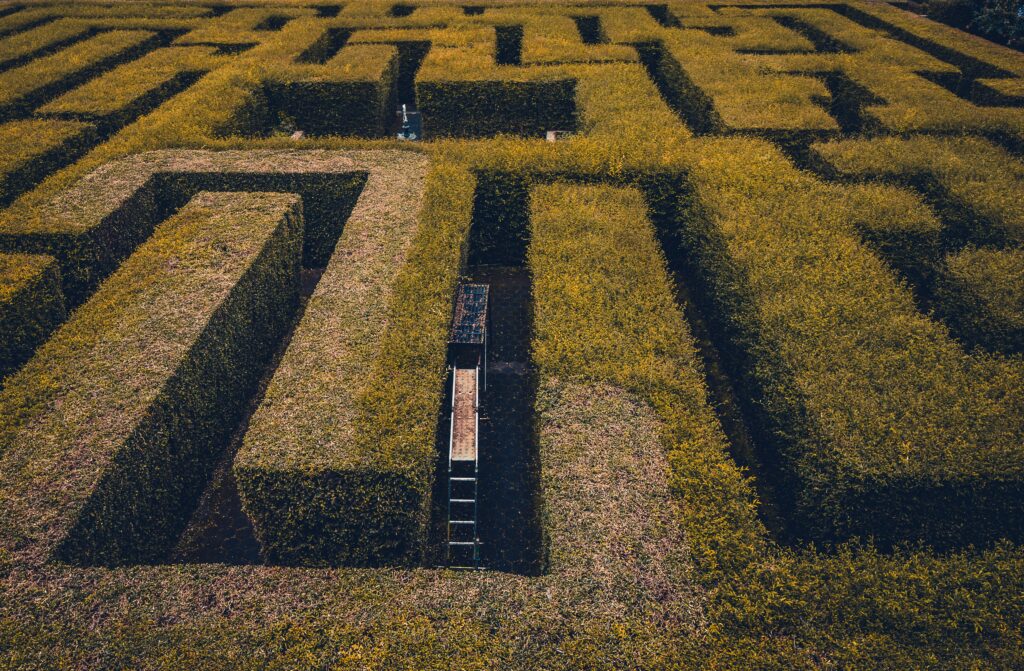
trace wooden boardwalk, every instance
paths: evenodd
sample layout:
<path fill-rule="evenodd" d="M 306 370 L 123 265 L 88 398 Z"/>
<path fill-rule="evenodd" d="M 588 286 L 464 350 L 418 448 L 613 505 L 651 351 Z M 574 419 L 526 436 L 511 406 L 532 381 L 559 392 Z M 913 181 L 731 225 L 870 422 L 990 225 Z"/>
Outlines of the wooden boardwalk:
<path fill-rule="evenodd" d="M 453 424 L 452 432 L 451 461 L 475 461 L 477 457 L 477 430 L 476 411 L 477 389 L 477 368 L 455 368 L 454 375 L 453 408 L 452 418 Z"/>

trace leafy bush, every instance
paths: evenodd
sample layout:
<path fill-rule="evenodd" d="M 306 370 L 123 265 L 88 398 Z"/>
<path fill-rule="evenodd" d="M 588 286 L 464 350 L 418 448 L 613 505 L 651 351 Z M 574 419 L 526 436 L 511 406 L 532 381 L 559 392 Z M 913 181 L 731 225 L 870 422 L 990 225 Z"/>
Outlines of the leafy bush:
<path fill-rule="evenodd" d="M 1018 49 L 1024 48 L 1024 3 L 1020 0 L 925 0 L 924 7 L 928 16 L 944 23 L 973 32 L 996 42 Z"/>

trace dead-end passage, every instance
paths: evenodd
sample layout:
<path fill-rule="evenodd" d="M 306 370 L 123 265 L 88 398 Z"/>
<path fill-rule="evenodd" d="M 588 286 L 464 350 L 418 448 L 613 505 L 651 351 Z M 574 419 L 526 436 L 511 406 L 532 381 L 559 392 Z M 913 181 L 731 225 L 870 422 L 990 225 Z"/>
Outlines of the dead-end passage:
<path fill-rule="evenodd" d="M 260 380 L 232 434 L 183 532 L 167 558 L 167 563 L 177 564 L 212 563 L 235 565 L 263 564 L 260 554 L 260 546 L 255 536 L 252 524 L 244 513 L 232 467 L 232 463 L 248 428 L 251 417 L 262 402 L 267 388 L 290 342 L 295 329 L 300 322 L 310 297 L 324 271 L 324 267 L 312 268 L 305 267 L 301 271 L 299 301 L 287 331 L 282 337 L 275 353 L 266 363 L 260 375 Z"/>
<path fill-rule="evenodd" d="M 488 339 L 486 389 L 481 385 L 479 439 L 479 495 L 478 524 L 483 568 L 532 575 L 539 573 L 541 562 L 541 533 L 536 512 L 539 473 L 537 447 L 533 430 L 533 412 L 536 389 L 530 354 L 533 318 L 531 277 L 525 263 L 529 235 L 527 182 L 506 176 L 481 174 L 478 179 L 468 257 L 463 273 L 465 282 L 489 285 L 488 313 L 490 322 Z M 427 561 L 436 564 L 443 563 L 447 516 L 447 457 L 450 430 L 448 413 L 443 412 L 437 429 L 438 473 L 435 486 L 432 555 Z M 451 408 L 450 395 L 442 407 Z"/>
<path fill-rule="evenodd" d="M 394 101 L 392 105 L 396 111 L 391 118 L 388 130 L 388 135 L 393 137 L 400 129 L 402 125 L 402 117 L 399 111 L 404 105 L 409 112 L 418 110 L 415 84 L 416 76 L 423 61 L 430 49 L 430 42 L 424 41 L 402 41 L 393 43 L 399 52 L 398 70 L 395 81 Z"/>
<path fill-rule="evenodd" d="M 218 455 L 214 466 L 204 478 L 206 483 L 177 540 L 158 563 L 218 563 L 239 565 L 264 563 L 250 522 L 244 513 L 231 466 L 248 428 L 251 417 L 259 405 L 328 262 L 350 214 L 366 181 L 366 174 L 293 176 L 255 175 L 239 173 L 165 175 L 160 191 L 165 194 L 163 212 L 172 213 L 196 190 L 282 191 L 299 193 L 302 197 L 305 216 L 305 236 L 298 300 L 286 329 L 277 341 L 274 353 L 266 360 L 241 414 L 224 444 L 212 446 L 212 451 Z"/>
<path fill-rule="evenodd" d="M 712 99 L 691 80 L 682 67 L 661 41 L 638 43 L 634 44 L 641 62 L 667 104 L 682 120 L 696 136 L 723 132 L 724 125 L 714 106 Z"/>

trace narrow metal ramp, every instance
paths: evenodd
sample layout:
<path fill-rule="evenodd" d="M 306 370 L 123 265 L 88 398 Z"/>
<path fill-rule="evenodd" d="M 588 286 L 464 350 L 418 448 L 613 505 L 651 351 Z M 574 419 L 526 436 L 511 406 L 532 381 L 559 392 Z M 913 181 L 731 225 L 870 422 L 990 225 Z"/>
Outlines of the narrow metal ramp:
<path fill-rule="evenodd" d="M 456 296 L 449 347 L 449 358 L 452 368 L 451 409 L 448 467 L 447 567 L 455 569 L 481 569 L 481 544 L 479 530 L 479 456 L 480 392 L 486 385 L 487 310 L 489 289 L 487 285 L 475 284 L 464 284 L 459 286 Z"/>
<path fill-rule="evenodd" d="M 450 568 L 463 569 L 479 569 L 481 560 L 480 552 L 481 546 L 478 531 L 479 459 L 479 367 L 469 368 L 454 368 L 452 375 L 452 399 L 448 478 L 448 500 L 447 563 Z"/>

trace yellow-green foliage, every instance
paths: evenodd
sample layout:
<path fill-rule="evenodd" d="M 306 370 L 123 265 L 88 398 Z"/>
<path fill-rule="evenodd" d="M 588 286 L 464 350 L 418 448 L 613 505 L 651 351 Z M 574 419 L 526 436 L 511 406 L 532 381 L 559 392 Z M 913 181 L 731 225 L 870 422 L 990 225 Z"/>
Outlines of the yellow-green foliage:
<path fill-rule="evenodd" d="M 105 117 L 122 111 L 140 99 L 167 85 L 176 77 L 188 72 L 200 72 L 211 68 L 215 61 L 211 56 L 216 49 L 210 47 L 160 49 L 119 67 L 61 96 L 39 108 L 39 113 L 61 115 L 73 114 Z"/>
<path fill-rule="evenodd" d="M 0 378 L 13 371 L 30 357 L 32 353 L 66 317 L 64 301 L 60 286 L 59 270 L 55 261 L 52 257 L 18 254 L 0 254 Z"/>
<path fill-rule="evenodd" d="M 21 193 L 27 190 L 44 175 L 50 172 L 54 164 L 66 155 L 79 156 L 94 138 L 94 127 L 90 124 L 78 121 L 28 119 L 0 124 L 0 146 L 7 148 L 0 156 L 0 204 L 7 203 Z"/>
<path fill-rule="evenodd" d="M 718 565 L 745 560 L 746 554 L 758 548 L 763 529 L 754 522 L 749 485 L 729 462 L 724 435 L 708 401 L 693 339 L 673 298 L 673 291 L 642 194 L 635 189 L 556 184 L 533 188 L 530 257 L 537 306 L 533 357 L 543 376 L 570 377 L 607 381 L 626 388 L 651 404 L 664 424 L 662 439 L 672 468 L 669 481 L 695 523 L 686 527 L 696 555 L 713 574 Z M 709 482 L 708 473 L 713 471 L 717 477 Z"/>
<path fill-rule="evenodd" d="M 59 45 L 79 37 L 88 32 L 89 28 L 88 22 L 80 20 L 62 18 L 39 27 L 16 33 L 0 41 L 1 62 L 7 64 L 40 52 L 45 49 L 50 48 L 55 44 Z"/>
<path fill-rule="evenodd" d="M 1020 351 L 1024 346 L 1024 249 L 1001 250 L 969 248 L 946 257 L 943 269 L 940 273 L 936 290 L 938 308 L 968 342 L 981 344 L 991 349 L 1008 352 Z"/>
<path fill-rule="evenodd" d="M 258 30 L 259 26 L 272 17 L 280 16 L 290 20 L 302 16 L 308 16 L 314 13 L 308 8 L 271 7 L 243 7 L 235 8 L 218 17 L 202 22 L 201 27 L 191 31 L 177 41 L 181 44 L 243 44 L 258 43 L 264 40 L 266 31 Z"/>
<path fill-rule="evenodd" d="M 884 211 L 865 212 L 861 198 L 851 199 L 849 188 L 824 185 L 786 166 L 779 155 L 764 144 L 707 143 L 693 179 L 705 209 L 689 212 L 680 223 L 685 248 L 698 251 L 700 266 L 722 318 L 721 327 L 741 355 L 739 365 L 757 391 L 757 404 L 798 486 L 798 507 L 823 537 L 876 534 L 889 540 L 914 536 L 942 544 L 1017 528 L 1022 517 L 1011 493 L 1023 475 L 1017 470 L 1024 372 L 1016 361 L 966 355 L 944 328 L 919 313 L 908 290 L 895 282 L 892 273 L 852 235 L 858 219 L 885 216 Z M 993 528 L 981 521 L 998 509 L 1000 520 Z M 904 217 L 915 218 L 915 203 Z"/>
<path fill-rule="evenodd" d="M 0 74 L 0 115 L 7 116 L 26 104 L 25 98 L 46 85 L 57 83 L 63 78 L 85 70 L 104 60 L 121 55 L 153 37 L 153 33 L 145 31 L 109 31 L 71 46 L 52 55 L 34 60 L 27 64 Z"/>
<path fill-rule="evenodd" d="M 370 450 L 406 467 L 416 480 L 430 479 L 429 462 L 433 454 L 433 434 L 440 400 L 451 304 L 464 256 L 465 241 L 470 226 L 474 180 L 464 167 L 442 164 L 431 169 L 425 185 L 417 235 L 405 266 L 396 278 L 387 318 L 388 328 L 381 339 L 379 355 L 369 376 L 374 383 L 362 388 L 357 401 L 361 431 L 355 438 L 359 450 Z"/>
<path fill-rule="evenodd" d="M 967 221 L 960 223 L 976 238 L 1017 245 L 1024 244 L 1024 183 L 1024 164 L 999 147 L 981 138 L 941 138 L 920 136 L 909 138 L 890 138 L 840 141 L 814 145 L 812 149 L 823 160 L 841 174 L 859 177 L 881 178 L 913 184 L 922 177 L 934 179 L 943 187 L 948 195 L 967 205 L 982 217 L 982 221 Z"/>
<path fill-rule="evenodd" d="M 474 15 L 451 1 L 334 0 L 336 16 L 305 0 L 216 3 L 28 2 L 0 7 L 0 165 L 5 165 L 0 250 L 53 256 L 41 277 L 79 308 L 0 393 L 0 666 L 164 668 L 1022 668 L 1024 565 L 1017 541 L 988 542 L 1020 534 L 1022 401 L 1019 336 L 1021 56 L 883 3 L 663 3 L 494 3 Z M 396 561 L 409 562 L 425 535 L 451 302 L 473 226 L 532 192 L 529 257 L 535 288 L 536 430 L 548 566 L 543 576 L 426 570 L 194 565 L 84 568 L 53 560 L 163 560 L 206 475 L 187 492 L 181 479 L 209 465 L 182 435 L 222 445 L 260 367 L 244 356 L 270 348 L 285 321 L 299 257 L 295 195 L 300 193 L 307 222 L 302 257 L 309 266 L 331 264 L 283 361 L 236 464 L 248 508 L 272 557 L 295 563 L 374 563 L 409 539 Z M 831 548 L 781 547 L 760 522 L 753 480 L 730 457 L 671 280 L 693 289 L 766 457 L 779 457 L 782 475 L 756 473 L 797 497 L 796 517 L 823 539 L 875 534 L 885 550 L 859 539 Z M 340 453 L 391 467 L 406 484 L 366 490 L 348 510 L 322 506 L 325 489 L 280 488 L 281 499 L 257 504 L 250 476 L 252 449 L 315 470 Z M 429 164 L 421 202 L 404 191 L 416 170 L 384 180 L 408 204 L 349 216 L 318 151 L 400 147 L 418 155 L 393 164 Z M 430 44 L 414 83 L 428 142 L 402 145 L 387 137 L 399 81 L 411 64 L 409 42 Z M 290 212 L 241 280 L 242 260 L 216 266 L 218 242 L 246 239 L 277 204 Z M 183 225 L 192 209 L 151 231 L 186 201 L 201 188 L 279 192 L 213 197 L 224 210 Z M 293 524 L 310 510 L 345 528 L 307 534 Z M 145 407 L 152 426 L 173 416 L 188 420 L 121 440 Z M 584 44 L 572 19 L 596 16 L 599 43 Z M 320 540 L 345 537 L 368 542 L 346 556 Z M 500 65 L 497 32 L 522 27 L 521 50 L 503 41 Z M 549 145 L 540 134 L 556 127 L 575 129 L 575 137 Z M 385 511 L 405 492 L 417 499 L 397 520 Z M 972 352 L 967 331 L 1000 336 Z M 223 154 L 142 151 L 182 148 L 245 150 Z M 887 547 L 917 538 L 953 548 Z M 168 231 L 179 225 L 195 234 L 189 245 Z M 206 320 L 220 298 L 231 315 Z M 280 130 L 306 129 L 300 142 Z"/>
<path fill-rule="evenodd" d="M 698 30 L 689 30 L 671 35 L 664 40 L 665 50 L 687 74 L 692 84 L 711 98 L 717 116 L 726 128 L 740 130 L 833 130 L 837 128 L 836 121 L 814 102 L 816 98 L 827 97 L 828 92 L 820 81 L 805 75 L 763 73 L 754 58 L 737 54 L 724 43 L 723 39 Z M 684 89 L 684 84 L 675 84 Z"/>
<path fill-rule="evenodd" d="M 417 205 L 423 198 L 425 160 L 417 154 L 380 153 L 366 156 L 361 167 L 371 172 L 324 273 L 257 412 L 233 465 L 247 515 L 252 519 L 265 555 L 273 561 L 294 564 L 372 564 L 416 556 L 423 541 L 424 510 L 429 506 L 431 456 L 420 453 L 430 442 L 366 442 L 358 399 L 395 372 L 375 374 L 383 335 L 388 328 L 388 306 L 407 251 L 419 225 Z M 310 536 L 309 528 L 319 528 L 323 532 Z M 436 370 L 419 371 L 436 378 Z"/>
<path fill-rule="evenodd" d="M 201 194 L 157 231 L 36 355 L 33 360 L 7 381 L 0 398 L 0 501 L 0 538 L 5 548 L 18 548 L 31 562 L 57 555 L 75 562 L 121 563 L 155 558 L 173 542 L 215 456 L 210 450 L 230 429 L 272 343 L 284 327 L 296 300 L 302 228 L 300 202 L 294 194 Z M 67 423 L 64 413 L 77 419 Z"/>
<path fill-rule="evenodd" d="M 34 159 L 82 133 L 90 125 L 82 122 L 54 120 L 31 119 L 22 121 L 16 121 L 0 124 L 0 143 L 6 148 L 0 159 L 0 174 L 6 175 L 24 166 L 29 160 Z"/>

